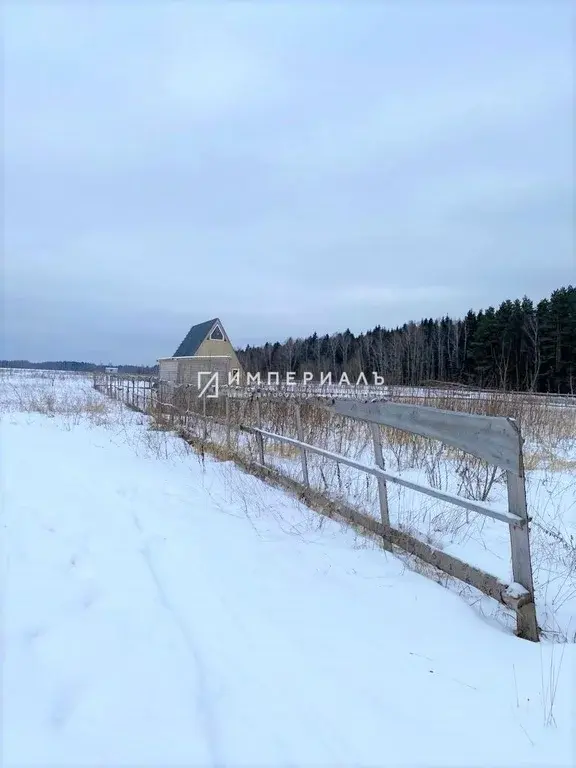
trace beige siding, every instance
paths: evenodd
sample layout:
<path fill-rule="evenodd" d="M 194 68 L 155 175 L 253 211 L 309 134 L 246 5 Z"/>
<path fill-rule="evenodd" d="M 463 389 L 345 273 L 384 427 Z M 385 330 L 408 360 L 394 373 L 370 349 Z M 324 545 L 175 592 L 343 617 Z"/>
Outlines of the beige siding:
<path fill-rule="evenodd" d="M 240 381 L 243 380 L 244 372 L 236 354 L 224 330 L 225 339 L 215 339 L 205 338 L 198 348 L 195 355 L 189 357 L 167 358 L 159 360 L 159 376 L 161 380 L 198 387 L 198 372 L 219 372 L 220 385 L 226 385 L 228 381 L 228 376 L 231 371 L 240 370 Z M 207 382 L 207 378 L 203 378 L 203 383 Z"/>
<path fill-rule="evenodd" d="M 184 358 L 178 359 L 178 383 L 184 383 L 195 387 L 198 386 L 198 372 L 218 372 L 220 376 L 220 384 L 223 385 L 227 383 L 231 359 L 228 357 L 196 357 Z M 203 378 L 203 382 L 207 382 L 207 378 Z"/>
<path fill-rule="evenodd" d="M 223 340 L 205 339 L 197 350 L 196 355 L 206 357 L 222 355 L 228 356 L 230 359 L 230 369 L 239 369 L 242 373 L 242 368 L 233 347 L 228 340 Z"/>

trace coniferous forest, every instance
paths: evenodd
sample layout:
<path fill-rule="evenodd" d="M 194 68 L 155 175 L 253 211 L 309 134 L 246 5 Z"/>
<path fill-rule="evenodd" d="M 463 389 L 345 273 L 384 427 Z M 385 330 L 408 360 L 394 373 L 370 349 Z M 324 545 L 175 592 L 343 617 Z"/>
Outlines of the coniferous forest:
<path fill-rule="evenodd" d="M 373 383 L 373 372 L 383 375 L 386 383 L 412 385 L 441 381 L 498 389 L 576 394 L 576 288 L 570 285 L 554 291 L 550 297 L 535 304 L 528 298 L 504 301 L 498 308 L 491 307 L 477 312 L 471 311 L 462 319 L 454 319 L 447 316 L 439 319 L 424 319 L 391 329 L 380 326 L 356 336 L 349 331 L 321 336 L 315 333 L 307 338 L 247 347 L 238 353 L 246 371 L 277 372 L 283 377 L 292 370 L 299 380 L 307 370 L 315 376 L 331 371 L 334 382 L 345 372 L 353 384 L 363 372 L 369 383 Z"/>
<path fill-rule="evenodd" d="M 304 339 L 289 338 L 285 341 L 238 349 L 239 357 L 246 371 L 263 373 L 278 372 L 282 378 L 290 371 L 300 380 L 305 372 L 313 372 L 315 379 L 322 373 L 332 372 L 332 381 L 338 381 L 344 372 L 353 384 L 363 372 L 368 383 L 373 383 L 373 372 L 377 372 L 389 384 L 420 385 L 432 382 L 446 382 L 485 388 L 570 394 L 576 394 L 576 287 L 570 285 L 554 291 L 550 297 L 536 304 L 528 298 L 504 301 L 498 308 L 490 307 L 479 312 L 469 311 L 463 319 L 453 319 L 448 316 L 438 319 L 424 319 L 391 329 L 380 326 L 355 336 L 350 330 L 320 337 L 316 332 Z M 0 367 L 53 369 L 90 372 L 103 369 L 103 365 L 72 361 L 34 363 L 22 360 L 0 360 Z M 157 366 L 120 365 L 120 373 L 156 374 Z"/>

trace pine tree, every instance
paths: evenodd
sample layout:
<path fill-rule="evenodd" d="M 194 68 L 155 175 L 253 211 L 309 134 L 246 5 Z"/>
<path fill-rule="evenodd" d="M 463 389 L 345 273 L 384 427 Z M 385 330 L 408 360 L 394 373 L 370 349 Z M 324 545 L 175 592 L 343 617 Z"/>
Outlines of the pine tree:
<path fill-rule="evenodd" d="M 462 320 L 445 316 L 439 319 L 425 318 L 390 330 L 378 325 L 371 330 L 356 336 L 350 330 L 320 337 L 315 333 L 305 339 L 289 339 L 283 343 L 267 343 L 261 347 L 247 347 L 239 353 L 245 368 L 252 372 L 278 371 L 281 375 L 292 369 L 301 377 L 306 370 L 317 375 L 331 371 L 336 380 L 345 371 L 352 382 L 363 371 L 369 381 L 374 370 L 390 384 L 418 384 L 434 380 L 505 389 L 547 391 L 566 393 L 576 391 L 576 288 L 569 286 L 554 291 L 550 298 L 540 301 L 537 306 L 528 298 L 504 301 L 496 310 L 493 306 L 477 312 L 470 310 Z"/>

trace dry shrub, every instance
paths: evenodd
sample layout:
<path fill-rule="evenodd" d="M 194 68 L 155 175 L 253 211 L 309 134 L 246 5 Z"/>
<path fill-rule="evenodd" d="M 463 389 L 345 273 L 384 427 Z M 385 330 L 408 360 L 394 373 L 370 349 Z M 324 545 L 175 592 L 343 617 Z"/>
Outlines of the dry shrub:
<path fill-rule="evenodd" d="M 114 419 L 114 404 L 94 390 L 89 379 L 72 374 L 61 372 L 18 371 L 16 375 L 3 373 L 0 377 L 0 411 L 5 412 L 38 413 L 52 418 L 58 416 L 62 418 L 64 426 L 68 428 L 84 422 L 94 425 L 104 425 Z"/>
<path fill-rule="evenodd" d="M 251 394 L 245 397 L 230 397 L 227 407 L 225 397 L 201 401 L 190 391 L 178 393 L 169 403 L 153 403 L 150 412 L 159 430 L 177 430 L 197 447 L 202 457 L 205 449 L 222 458 L 231 458 L 250 467 L 259 462 L 256 440 L 248 428 L 261 425 L 265 430 L 297 439 L 295 408 L 300 408 L 303 441 L 369 465 L 374 463 L 373 437 L 369 424 L 336 415 L 318 406 L 313 399 Z M 524 450 L 528 484 L 533 477 L 551 490 L 559 472 L 576 468 L 576 407 L 562 403 L 553 398 L 514 395 L 509 393 L 473 393 L 469 396 L 432 390 L 416 397 L 395 391 L 392 398 L 396 401 L 476 414 L 514 418 L 520 425 L 525 441 Z M 482 460 L 436 441 L 391 428 L 381 427 L 380 432 L 389 470 L 401 472 L 415 472 L 433 487 L 453 492 L 470 499 L 488 501 L 495 496 L 505 497 L 505 473 Z M 562 526 L 567 489 L 559 486 L 559 490 L 550 492 L 548 509 L 533 509 L 532 541 L 533 563 L 541 624 L 558 638 L 569 639 L 565 629 L 556 629 L 555 612 L 576 597 L 576 543 L 571 533 Z M 476 513 L 469 513 L 418 494 L 414 502 L 410 493 L 389 484 L 389 496 L 399 527 L 436 546 L 451 542 L 463 544 L 471 538 L 485 547 L 484 530 L 488 519 Z M 375 517 L 379 517 L 378 488 L 374 478 L 331 459 L 308 452 L 308 465 L 313 490 L 334 501 L 352 506 Z M 302 481 L 299 448 L 265 438 L 266 463 L 292 482 Z"/>
<path fill-rule="evenodd" d="M 465 393 L 445 392 L 431 389 L 415 397 L 392 393 L 395 401 L 469 413 L 514 418 L 519 424 L 525 439 L 526 468 L 528 472 L 543 466 L 569 468 L 576 462 L 563 456 L 573 448 L 576 440 L 576 407 L 557 406 L 554 399 L 505 393 Z M 309 399 L 283 395 L 260 397 L 258 393 L 251 392 L 245 397 L 230 397 L 228 403 L 231 431 L 230 446 L 240 451 L 249 452 L 249 441 L 240 428 L 260 426 L 270 432 L 297 438 L 294 408 L 299 406 L 304 441 L 338 454 L 372 463 L 372 435 L 365 423 L 332 414 Z M 393 459 L 392 469 L 399 472 L 414 469 L 424 472 L 427 482 L 433 487 L 442 489 L 455 488 L 456 492 L 468 498 L 484 501 L 489 498 L 492 490 L 504 480 L 504 474 L 481 459 L 433 440 L 392 428 L 382 427 L 381 434 L 385 454 Z M 158 422 L 167 428 L 180 426 L 215 442 L 223 438 L 222 425 L 226 420 L 226 403 L 224 397 L 200 400 L 192 388 L 182 387 L 175 389 L 169 403 L 164 403 L 155 415 Z M 298 460 L 299 452 L 294 447 L 267 440 L 269 451 L 282 459 Z M 322 465 L 324 476 L 329 472 L 329 460 L 315 457 L 315 461 Z M 256 399 L 259 403 L 260 424 L 257 417 Z"/>

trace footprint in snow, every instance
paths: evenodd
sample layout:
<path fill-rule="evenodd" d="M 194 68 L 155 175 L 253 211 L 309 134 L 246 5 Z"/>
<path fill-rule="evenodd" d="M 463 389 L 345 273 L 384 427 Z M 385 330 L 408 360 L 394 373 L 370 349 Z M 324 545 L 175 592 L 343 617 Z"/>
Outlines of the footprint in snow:
<path fill-rule="evenodd" d="M 66 725 L 73 713 L 81 691 L 82 687 L 78 682 L 72 682 L 60 687 L 52 700 L 49 720 L 52 727 L 56 729 L 60 729 Z"/>
<path fill-rule="evenodd" d="M 100 595 L 100 591 L 95 582 L 88 581 L 82 585 L 80 593 L 70 600 L 69 607 L 73 612 L 88 610 L 95 602 Z"/>
<path fill-rule="evenodd" d="M 30 646 L 32 645 L 47 632 L 47 627 L 43 625 L 33 625 L 25 630 L 22 634 L 22 641 L 25 646 Z"/>
<path fill-rule="evenodd" d="M 81 606 L 83 609 L 87 609 L 91 607 L 99 596 L 99 591 L 95 583 L 90 583 L 90 582 L 85 585 L 81 598 Z"/>

